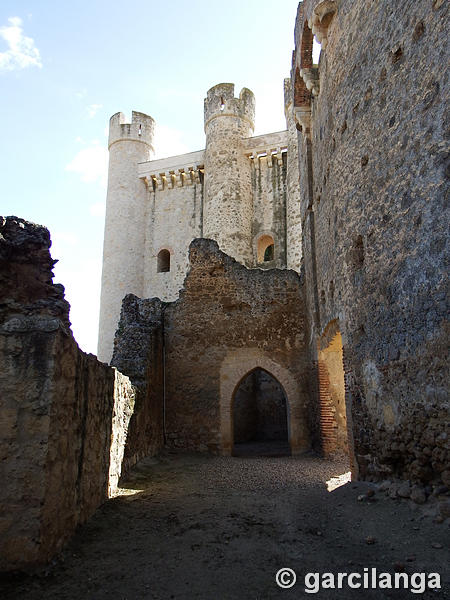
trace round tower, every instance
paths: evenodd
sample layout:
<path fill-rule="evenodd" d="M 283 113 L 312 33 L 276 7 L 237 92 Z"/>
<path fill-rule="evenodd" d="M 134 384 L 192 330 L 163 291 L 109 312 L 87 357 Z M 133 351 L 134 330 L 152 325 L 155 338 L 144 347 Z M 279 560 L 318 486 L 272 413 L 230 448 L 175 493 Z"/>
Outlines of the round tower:
<path fill-rule="evenodd" d="M 234 84 L 223 83 L 215 86 L 208 91 L 204 104 L 205 131 L 206 135 L 204 196 L 205 200 L 203 236 L 217 241 L 221 250 L 232 256 L 242 263 L 248 265 L 252 264 L 252 198 L 250 158 L 245 154 L 244 139 L 252 135 L 254 127 L 255 102 L 253 93 L 246 88 L 242 89 L 238 98 L 234 98 Z"/>
<path fill-rule="evenodd" d="M 132 111 L 132 123 L 126 123 L 124 114 L 119 112 L 111 117 L 109 127 L 109 164 L 105 222 L 98 350 L 98 359 L 109 363 L 112 356 L 114 337 L 120 315 L 122 299 L 128 293 L 143 296 L 143 275 L 145 232 L 145 210 L 147 191 L 145 182 L 139 178 L 138 163 L 148 161 L 153 151 L 154 120 L 148 115 Z"/>

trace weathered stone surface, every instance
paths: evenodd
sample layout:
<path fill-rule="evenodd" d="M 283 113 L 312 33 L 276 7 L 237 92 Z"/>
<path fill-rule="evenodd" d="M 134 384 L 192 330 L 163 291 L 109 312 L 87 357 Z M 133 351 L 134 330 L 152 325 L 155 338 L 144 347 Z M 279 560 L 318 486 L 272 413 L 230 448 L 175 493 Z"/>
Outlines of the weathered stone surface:
<path fill-rule="evenodd" d="M 54 316 L 53 324 L 60 322 L 66 331 L 70 331 L 69 312 L 70 305 L 64 298 L 64 287 L 60 284 L 53 284 L 52 279 L 53 275 L 52 270 L 54 265 L 57 261 L 52 260 L 49 250 L 51 243 L 49 231 L 44 227 L 26 221 L 14 216 L 0 218 L 0 321 L 8 330 L 22 326 L 30 327 L 39 327 L 38 323 L 31 325 L 28 320 L 26 326 L 21 319 L 14 318 L 20 315 L 32 316 L 38 322 L 41 316 L 46 318 L 42 327 L 46 330 L 50 325 L 50 321 Z M 4 323 L 8 320 L 9 324 Z"/>
<path fill-rule="evenodd" d="M 398 487 L 397 491 L 397 495 L 402 498 L 409 498 L 411 494 L 411 488 L 410 483 L 409 481 L 405 481 Z"/>
<path fill-rule="evenodd" d="M 111 364 L 129 377 L 134 387 L 135 395 L 135 402 L 124 453 L 123 467 L 125 471 L 141 458 L 156 453 L 164 444 L 163 429 L 164 395 L 163 371 L 164 367 L 164 348 L 163 317 L 166 305 L 158 299 L 140 299 L 130 294 L 125 297 L 122 304 L 121 317 L 115 339 L 113 356 Z"/>
<path fill-rule="evenodd" d="M 423 488 L 418 485 L 416 485 L 412 487 L 410 497 L 414 502 L 418 504 L 422 504 L 426 502 L 427 497 L 425 492 Z"/>
<path fill-rule="evenodd" d="M 343 339 L 346 397 L 351 418 L 355 457 L 361 478 L 399 477 L 422 483 L 439 480 L 450 459 L 448 440 L 449 409 L 447 400 L 448 380 L 445 343 L 448 338 L 448 297 L 445 272 L 448 259 L 448 78 L 441 66 L 449 63 L 449 46 L 442 43 L 448 29 L 448 7 L 445 3 L 431 11 L 431 2 L 373 3 L 351 0 L 327 3 L 328 16 L 322 22 L 317 16 L 325 5 L 316 0 L 306 0 L 299 6 L 292 74 L 294 109 L 299 116 L 300 187 L 307 308 L 312 362 L 317 358 L 316 344 L 331 322 L 337 322 Z M 316 95 L 307 92 L 304 75 L 311 66 L 312 33 L 309 28 L 312 24 L 326 42 L 320 57 Z"/>
<path fill-rule="evenodd" d="M 121 473 L 123 449 L 133 405 L 134 389 L 129 380 L 91 355 L 81 352 L 71 333 L 68 316 L 69 304 L 64 300 L 63 287 L 52 285 L 52 270 L 54 263 L 49 253 L 50 239 L 47 229 L 14 217 L 0 218 L 0 442 L 0 515 L 0 570 L 24 568 L 47 561 L 72 534 L 77 524 L 87 519 L 108 496 L 108 478 L 110 478 L 110 493 L 114 491 Z"/>
<path fill-rule="evenodd" d="M 275 377 L 283 387 L 289 407 L 291 449 L 296 452 L 309 448 L 308 417 L 308 384 L 305 351 L 305 327 L 302 308 L 303 289 L 301 279 L 294 271 L 248 269 L 219 250 L 217 243 L 211 240 L 194 240 L 190 247 L 190 269 L 178 301 L 162 305 L 157 299 L 143 301 L 128 296 L 124 303 L 116 344 L 115 364 L 136 380 L 142 381 L 144 371 L 156 361 L 164 365 L 164 394 L 160 396 L 164 409 L 167 442 L 174 447 L 229 453 L 233 444 L 232 421 L 234 389 L 253 369 L 262 368 Z M 162 357 L 150 352 L 157 338 L 158 326 L 162 336 Z M 145 344 L 135 343 L 144 330 Z M 118 360 L 123 354 L 121 347 L 128 348 L 126 358 Z M 148 378 L 148 388 L 152 388 L 152 379 Z"/>

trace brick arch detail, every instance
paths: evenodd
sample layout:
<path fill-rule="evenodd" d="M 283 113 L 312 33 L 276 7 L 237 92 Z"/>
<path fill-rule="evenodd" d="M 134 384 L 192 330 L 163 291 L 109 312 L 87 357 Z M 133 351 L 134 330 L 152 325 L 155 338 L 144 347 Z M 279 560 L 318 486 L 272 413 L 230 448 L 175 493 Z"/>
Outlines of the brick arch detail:
<path fill-rule="evenodd" d="M 313 40 L 314 36 L 306 20 L 305 19 L 304 26 L 301 40 L 300 63 L 300 69 L 313 67 L 312 57 L 313 45 Z"/>
<path fill-rule="evenodd" d="M 220 370 L 220 439 L 221 453 L 227 455 L 231 454 L 233 443 L 233 405 L 235 392 L 242 381 L 249 373 L 258 368 L 263 369 L 272 376 L 281 384 L 286 397 L 289 441 L 292 454 L 298 454 L 309 449 L 309 442 L 306 424 L 306 416 L 300 401 L 300 389 L 298 381 L 290 371 L 273 360 L 266 354 L 258 348 L 244 348 L 228 352 L 222 362 Z"/>
<path fill-rule="evenodd" d="M 297 65 L 295 72 L 294 85 L 294 107 L 309 107 L 311 100 L 311 93 L 306 87 L 305 83 L 300 75 L 300 70 Z"/>
<path fill-rule="evenodd" d="M 321 437 L 322 450 L 325 456 L 333 454 L 336 449 L 336 444 L 337 440 L 336 431 L 337 426 L 334 414 L 334 409 L 331 402 L 330 383 L 330 379 L 326 363 L 320 359 L 321 352 L 327 351 L 335 341 L 338 335 L 341 335 L 342 351 L 342 366 L 344 378 L 344 395 L 346 418 L 346 426 L 348 446 L 348 453 L 352 475 L 352 479 L 358 479 L 358 469 L 355 455 L 351 401 L 349 390 L 349 379 L 350 373 L 348 369 L 346 351 L 344 340 L 340 326 L 340 320 L 337 318 L 328 322 L 318 339 L 317 347 L 318 351 L 319 414 L 319 422 Z"/>

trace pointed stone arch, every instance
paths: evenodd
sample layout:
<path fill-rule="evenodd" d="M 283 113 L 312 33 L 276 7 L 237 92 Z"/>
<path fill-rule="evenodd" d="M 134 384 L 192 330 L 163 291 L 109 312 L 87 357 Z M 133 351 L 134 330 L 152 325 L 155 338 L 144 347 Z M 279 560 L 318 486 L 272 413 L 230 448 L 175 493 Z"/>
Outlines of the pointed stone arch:
<path fill-rule="evenodd" d="M 251 372 L 259 367 L 275 378 L 283 388 L 286 398 L 288 421 L 288 435 L 292 455 L 299 454 L 310 448 L 305 409 L 301 402 L 300 385 L 295 376 L 286 368 L 279 364 L 258 348 L 242 348 L 228 352 L 221 364 L 220 374 L 220 449 L 222 454 L 230 455 L 233 447 L 233 404 L 235 392 L 244 378 Z"/>

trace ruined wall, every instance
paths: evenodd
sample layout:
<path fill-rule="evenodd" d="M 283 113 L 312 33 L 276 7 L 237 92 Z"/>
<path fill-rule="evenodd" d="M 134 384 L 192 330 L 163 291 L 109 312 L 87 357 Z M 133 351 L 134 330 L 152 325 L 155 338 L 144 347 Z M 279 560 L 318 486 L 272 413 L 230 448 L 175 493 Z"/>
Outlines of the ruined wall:
<path fill-rule="evenodd" d="M 133 402 L 134 391 L 128 379 L 80 350 L 71 334 L 68 316 L 69 306 L 64 299 L 64 287 L 52 284 L 52 260 L 49 252 L 50 238 L 47 229 L 14 217 L 1 218 L 0 223 L 0 480 L 0 570 L 23 568 L 47 561 L 72 534 L 77 524 L 87 519 L 108 496 L 108 477 L 112 493 L 120 476 L 122 450 Z"/>
<path fill-rule="evenodd" d="M 163 430 L 164 406 L 164 341 L 163 318 L 166 304 L 157 299 L 140 299 L 130 294 L 125 297 L 123 301 L 120 321 L 116 336 L 111 364 L 130 378 L 135 390 L 135 401 L 133 413 L 129 425 L 129 430 L 124 451 L 123 467 L 125 471 L 143 457 L 156 454 L 164 444 Z"/>
<path fill-rule="evenodd" d="M 310 444 L 307 423 L 308 389 L 306 357 L 303 290 L 300 276 L 295 271 L 248 269 L 220 251 L 216 242 L 198 238 L 191 243 L 189 255 L 190 267 L 178 300 L 171 303 L 162 303 L 157 299 L 142 300 L 130 295 L 124 301 L 113 362 L 138 385 L 144 378 L 155 393 L 154 403 L 162 407 L 166 441 L 173 447 L 230 454 L 233 442 L 233 394 L 239 383 L 254 369 L 262 368 L 276 378 L 283 388 L 289 407 L 289 432 L 291 449 L 294 453 L 304 451 Z M 148 369 L 160 364 L 158 372 L 151 374 Z"/>
<path fill-rule="evenodd" d="M 448 222 L 446 203 L 448 196 L 448 72 L 442 67 L 450 62 L 448 45 L 442 43 L 448 29 L 448 4 L 439 0 L 367 3 L 361 0 L 343 0 L 334 3 L 305 0 L 298 13 L 292 80 L 299 127 L 300 161 L 300 182 L 311 350 L 313 360 L 317 355 L 316 341 L 331 320 L 338 319 L 343 340 L 348 401 L 351 405 L 355 450 L 361 477 L 394 475 L 424 482 L 441 479 L 449 483 L 448 421 L 447 386 L 444 353 L 446 306 L 445 270 Z M 317 73 L 309 63 L 311 35 L 308 24 L 313 27 L 324 43 Z M 310 123 L 305 109 L 310 106 Z"/>
<path fill-rule="evenodd" d="M 300 277 L 294 272 L 275 270 L 249 270 L 221 252 L 213 240 L 195 240 L 190 247 L 190 269 L 180 299 L 167 307 L 165 320 L 166 344 L 166 424 L 168 441 L 174 446 L 205 451 L 231 452 L 232 440 L 228 439 L 232 425 L 232 392 L 245 375 L 256 367 L 263 368 L 276 377 L 285 389 L 291 412 L 291 447 L 295 452 L 310 447 L 305 415 L 308 403 L 302 289 Z M 229 385 L 231 392 L 224 392 Z"/>

